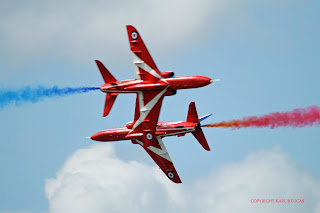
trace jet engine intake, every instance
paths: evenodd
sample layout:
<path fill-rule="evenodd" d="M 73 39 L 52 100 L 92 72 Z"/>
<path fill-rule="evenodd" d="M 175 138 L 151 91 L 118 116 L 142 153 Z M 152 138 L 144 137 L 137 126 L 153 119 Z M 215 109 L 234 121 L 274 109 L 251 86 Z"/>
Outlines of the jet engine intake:
<path fill-rule="evenodd" d="M 176 94 L 177 92 L 177 90 L 170 90 L 164 93 L 166 94 L 163 95 L 168 96 L 172 96 Z"/>
<path fill-rule="evenodd" d="M 132 129 L 133 125 L 133 122 L 128 122 L 126 125 L 126 126 L 128 129 Z"/>
<path fill-rule="evenodd" d="M 168 71 L 161 73 L 161 76 L 165 78 L 169 78 L 174 76 L 174 72 L 172 71 Z"/>

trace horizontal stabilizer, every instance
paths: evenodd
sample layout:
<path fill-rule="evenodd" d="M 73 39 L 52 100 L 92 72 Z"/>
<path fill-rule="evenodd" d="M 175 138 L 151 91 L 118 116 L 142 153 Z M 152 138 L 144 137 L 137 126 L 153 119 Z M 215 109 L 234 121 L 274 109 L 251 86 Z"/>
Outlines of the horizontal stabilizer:
<path fill-rule="evenodd" d="M 205 137 L 203 132 L 201 128 L 200 128 L 196 131 L 192 132 L 192 133 L 194 136 L 205 150 L 210 151 L 210 148 Z"/>
<path fill-rule="evenodd" d="M 101 62 L 97 60 L 95 60 L 96 63 L 98 67 L 105 82 L 106 83 L 110 83 L 118 81 L 114 78 L 114 77 Z"/>
<path fill-rule="evenodd" d="M 109 113 L 111 109 L 118 94 L 119 93 L 107 93 L 106 95 L 106 99 L 104 109 L 103 117 L 106 117 Z"/>

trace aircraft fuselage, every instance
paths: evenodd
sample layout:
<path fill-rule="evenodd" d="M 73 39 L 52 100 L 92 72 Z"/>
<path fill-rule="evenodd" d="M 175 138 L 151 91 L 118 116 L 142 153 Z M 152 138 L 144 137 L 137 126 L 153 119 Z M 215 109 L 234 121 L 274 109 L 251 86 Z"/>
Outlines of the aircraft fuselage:
<path fill-rule="evenodd" d="M 156 136 L 164 137 L 171 136 L 179 136 L 177 137 L 183 136 L 187 133 L 189 133 L 198 130 L 200 126 L 197 123 L 193 122 L 189 122 L 179 121 L 177 122 L 160 122 L 157 124 L 156 131 Z M 135 137 L 129 137 L 131 138 L 126 137 L 130 132 L 133 125 L 133 123 L 129 122 L 126 126 L 120 127 L 115 128 L 98 132 L 91 136 L 92 140 L 109 142 L 107 141 L 115 141 L 126 140 L 135 139 Z"/>
<path fill-rule="evenodd" d="M 151 90 L 155 90 L 167 88 L 168 91 L 172 91 L 180 89 L 186 89 L 202 87 L 207 85 L 211 83 L 212 79 L 208 77 L 202 76 L 176 76 L 178 77 L 163 78 L 156 82 L 152 82 L 139 80 L 127 80 L 114 82 L 105 84 L 100 87 L 100 91 L 108 93 L 134 93 L 140 91 Z"/>

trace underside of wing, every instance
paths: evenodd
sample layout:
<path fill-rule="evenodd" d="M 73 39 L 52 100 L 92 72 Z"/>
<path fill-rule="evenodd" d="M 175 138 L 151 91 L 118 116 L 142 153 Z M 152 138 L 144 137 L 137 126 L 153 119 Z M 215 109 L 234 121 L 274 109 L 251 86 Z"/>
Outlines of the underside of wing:
<path fill-rule="evenodd" d="M 153 60 L 142 39 L 140 35 L 136 29 L 132 26 L 130 25 L 126 25 L 127 29 L 130 46 L 132 54 L 134 67 L 137 79 L 147 81 L 155 82 L 162 78 L 161 74 Z"/>
<path fill-rule="evenodd" d="M 165 88 L 161 90 L 154 90 L 142 91 L 137 93 L 136 104 L 135 114 L 133 127 L 132 128 L 132 133 L 141 133 L 146 130 L 150 131 L 153 135 L 155 133 L 156 127 L 158 120 L 164 95 L 167 90 L 167 88 Z"/>
<path fill-rule="evenodd" d="M 170 180 L 176 183 L 182 183 L 178 174 L 167 151 L 161 138 L 162 137 L 156 136 L 153 140 L 151 145 L 147 147 L 142 146 L 160 168 Z M 138 143 L 142 145 L 142 142 L 137 140 Z"/>

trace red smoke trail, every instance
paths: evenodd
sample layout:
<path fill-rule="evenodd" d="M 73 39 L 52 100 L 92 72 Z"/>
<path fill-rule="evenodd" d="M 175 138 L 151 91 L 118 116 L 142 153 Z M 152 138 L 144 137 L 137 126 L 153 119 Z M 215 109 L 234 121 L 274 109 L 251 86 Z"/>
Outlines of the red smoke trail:
<path fill-rule="evenodd" d="M 265 127 L 273 128 L 282 127 L 297 127 L 314 126 L 312 125 L 318 126 L 320 123 L 320 106 L 309 106 L 311 107 L 297 109 L 287 112 L 277 112 L 264 115 L 260 116 L 256 116 L 246 117 L 240 120 L 223 121 L 219 123 L 215 123 L 211 124 L 203 125 L 203 127 L 217 127 L 232 128 L 239 129 L 237 128 L 256 127 L 260 128 Z"/>

